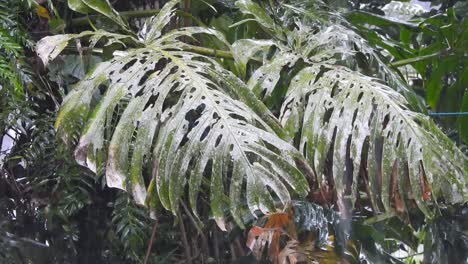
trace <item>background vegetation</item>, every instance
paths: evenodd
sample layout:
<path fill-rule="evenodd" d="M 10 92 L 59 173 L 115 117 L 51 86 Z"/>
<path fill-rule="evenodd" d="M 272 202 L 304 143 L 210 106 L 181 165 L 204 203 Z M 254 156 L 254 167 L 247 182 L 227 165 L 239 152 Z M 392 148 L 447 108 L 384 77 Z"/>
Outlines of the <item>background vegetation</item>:
<path fill-rule="evenodd" d="M 121 1 L 73 0 L 0 0 L 0 263 L 253 263 L 260 262 L 285 263 L 307 262 L 332 263 L 465 263 L 468 251 L 466 191 L 468 115 L 446 114 L 468 111 L 468 73 L 465 67 L 468 42 L 466 1 L 432 1 L 432 10 L 423 10 L 403 1 L 247 1 L 187 0 L 177 3 L 158 0 Z M 146 108 L 162 108 L 149 122 L 137 123 L 132 113 L 143 114 Z M 142 129 L 158 130 L 158 145 L 151 138 L 138 146 L 139 135 L 149 135 Z M 118 100 L 111 97 L 122 82 L 127 84 Z M 221 122 L 239 134 L 226 137 Z M 206 96 L 223 99 L 219 106 L 204 100 Z M 252 176 L 238 171 L 254 167 Z M 159 99 L 149 89 L 155 87 L 161 92 Z M 229 152 L 216 149 L 217 145 L 233 148 Z M 237 159 L 237 153 L 247 153 L 245 159 Z M 198 151 L 182 147 L 187 143 Z M 238 186 L 238 192 L 230 191 L 231 186 Z"/>

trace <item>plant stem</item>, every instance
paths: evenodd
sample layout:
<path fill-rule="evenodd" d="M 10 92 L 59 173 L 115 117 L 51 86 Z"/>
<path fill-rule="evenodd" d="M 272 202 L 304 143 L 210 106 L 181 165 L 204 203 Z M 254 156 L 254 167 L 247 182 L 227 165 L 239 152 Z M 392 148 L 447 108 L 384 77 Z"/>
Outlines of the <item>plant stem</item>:
<path fill-rule="evenodd" d="M 208 48 L 197 46 L 189 45 L 187 45 L 183 47 L 183 50 L 188 51 L 194 52 L 200 54 L 214 57 L 221 58 L 230 59 L 234 59 L 234 58 L 231 52 L 222 50 L 219 50 Z"/>
<path fill-rule="evenodd" d="M 155 238 L 158 222 L 158 220 L 156 219 L 153 227 L 152 232 L 149 243 L 148 244 L 147 250 L 145 255 L 144 264 L 147 264 L 148 262 L 151 251 L 152 246 Z"/>
<path fill-rule="evenodd" d="M 182 48 L 185 51 L 189 51 L 197 53 L 203 55 L 220 58 L 229 59 L 233 60 L 234 59 L 233 55 L 230 51 L 220 50 L 198 46 L 191 45 L 187 45 Z M 254 57 L 250 57 L 250 60 L 253 62 L 262 64 L 264 62 L 263 61 L 259 59 Z"/>
<path fill-rule="evenodd" d="M 214 228 L 212 232 L 214 248 L 215 260 L 216 258 L 217 263 L 220 263 L 220 252 L 219 247 L 220 245 L 218 239 L 218 232 L 217 228 L 219 228 L 215 225 L 212 227 Z"/>
<path fill-rule="evenodd" d="M 412 64 L 418 62 L 423 61 L 437 57 L 448 54 L 448 50 L 442 50 L 438 52 L 432 54 L 415 57 L 401 60 L 391 63 L 390 64 L 391 67 L 398 67 L 403 66 L 408 64 Z"/>
<path fill-rule="evenodd" d="M 123 17 L 127 18 L 132 17 L 148 17 L 156 14 L 161 10 L 157 9 L 148 9 L 146 10 L 136 10 L 119 12 L 119 14 Z M 90 16 L 86 16 L 72 19 L 70 22 L 71 27 L 72 26 L 82 26 L 87 24 L 88 23 L 88 19 L 93 19 L 98 17 L 101 15 L 88 15 Z"/>
<path fill-rule="evenodd" d="M 208 240 L 206 236 L 203 232 L 202 228 L 200 226 L 200 222 L 196 220 L 189 210 L 184 202 L 181 202 L 181 204 L 183 208 L 187 215 L 190 219 L 197 230 L 198 234 L 201 236 L 202 240 L 202 247 L 204 248 L 206 255 L 210 255 L 208 243 Z"/>
<path fill-rule="evenodd" d="M 190 249 L 190 247 L 187 239 L 185 227 L 183 221 L 182 216 L 179 211 L 178 214 L 178 219 L 181 235 L 182 241 L 184 246 L 184 250 L 186 259 L 186 263 L 190 264 L 192 263 L 192 259 Z"/>
<path fill-rule="evenodd" d="M 230 51 L 220 50 L 198 46 L 190 45 L 185 45 L 185 46 L 181 48 L 185 51 L 194 52 L 203 55 L 219 58 L 229 59 L 232 60 L 234 59 L 233 55 Z M 83 47 L 82 50 L 98 54 L 102 54 L 103 50 L 99 48 L 96 48 L 90 49 L 87 47 Z M 71 52 L 75 52 L 76 48 L 72 47 L 67 47 L 64 49 Z M 258 63 L 262 63 L 262 61 L 256 58 L 252 57 L 251 61 Z"/>

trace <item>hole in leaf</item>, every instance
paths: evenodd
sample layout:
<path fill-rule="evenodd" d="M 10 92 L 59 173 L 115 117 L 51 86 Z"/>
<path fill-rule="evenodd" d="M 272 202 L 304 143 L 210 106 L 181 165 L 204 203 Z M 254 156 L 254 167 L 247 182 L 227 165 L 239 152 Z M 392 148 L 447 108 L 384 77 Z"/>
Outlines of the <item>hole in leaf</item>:
<path fill-rule="evenodd" d="M 162 69 L 169 63 L 172 61 L 165 58 L 160 58 L 162 59 L 159 59 L 155 66 L 155 69 L 161 70 Z"/>
<path fill-rule="evenodd" d="M 339 86 L 339 82 L 335 82 L 335 83 L 332 88 L 331 95 L 331 97 L 333 97 L 337 94 L 338 86 Z"/>
<path fill-rule="evenodd" d="M 385 130 L 389 122 L 390 118 L 389 114 L 388 114 L 386 115 L 385 116 L 383 122 L 383 129 L 381 130 Z"/>
<path fill-rule="evenodd" d="M 174 66 L 173 69 L 172 67 L 169 73 L 169 75 L 175 74 L 177 71 L 179 67 L 178 66 Z"/>
<path fill-rule="evenodd" d="M 135 95 L 135 97 L 139 97 L 142 96 L 146 87 L 147 86 L 145 86 L 141 87 L 141 88 Z"/>
<path fill-rule="evenodd" d="M 343 184 L 345 185 L 345 195 L 351 195 L 352 191 L 353 178 L 353 174 L 354 166 L 353 161 L 351 158 L 351 148 L 352 136 L 350 135 L 347 140 L 346 150 L 345 167 L 346 167 L 345 172 L 345 176 L 343 180 Z"/>
<path fill-rule="evenodd" d="M 342 117 L 342 115 L 344 111 L 344 107 L 343 106 L 340 110 L 339 117 Z"/>
<path fill-rule="evenodd" d="M 184 90 L 175 90 L 179 87 L 179 83 L 177 81 L 171 88 L 169 95 L 164 101 L 162 109 L 164 111 L 169 108 L 170 108 L 176 104 L 178 102 L 183 91 Z"/>
<path fill-rule="evenodd" d="M 240 120 L 247 122 L 247 119 L 246 121 L 245 117 L 242 116 L 235 113 L 231 113 L 228 115 L 232 118 Z"/>
<path fill-rule="evenodd" d="M 143 85 L 151 75 L 152 74 L 156 72 L 157 71 L 155 67 L 154 69 L 146 71 L 145 73 L 140 79 L 138 83 L 139 86 Z"/>
<path fill-rule="evenodd" d="M 223 137 L 221 133 L 220 136 L 219 134 L 215 142 L 215 147 L 217 147 L 221 141 L 222 137 Z"/>
<path fill-rule="evenodd" d="M 305 141 L 302 149 L 303 153 L 303 156 L 307 158 L 307 140 L 306 143 Z"/>
<path fill-rule="evenodd" d="M 364 92 L 360 92 L 357 99 L 357 102 L 360 102 L 363 96 Z"/>
<path fill-rule="evenodd" d="M 325 66 L 321 66 L 320 71 L 316 76 L 314 80 L 314 84 L 321 78 L 322 78 L 324 74 L 328 71 L 333 70 L 330 68 L 326 68 Z"/>
<path fill-rule="evenodd" d="M 398 148 L 400 143 L 401 132 L 398 132 L 397 137 L 396 148 Z"/>
<path fill-rule="evenodd" d="M 203 141 L 208 135 L 211 129 L 211 126 L 207 126 L 203 132 L 200 138 L 200 141 Z"/>
<path fill-rule="evenodd" d="M 100 95 L 102 96 L 107 90 L 108 88 L 108 86 L 104 84 L 100 84 L 98 87 Z"/>
<path fill-rule="evenodd" d="M 121 74 L 127 70 L 134 65 L 137 61 L 137 59 L 132 59 L 132 60 L 126 63 L 119 71 L 120 75 Z"/>
<path fill-rule="evenodd" d="M 324 117 L 322 121 L 322 125 L 324 125 L 329 122 L 329 121 L 334 110 L 333 106 L 332 108 L 327 109 L 324 115 Z"/>
<path fill-rule="evenodd" d="M 352 120 L 352 124 L 351 125 L 353 126 L 357 117 L 358 109 L 355 109 Z"/>
<path fill-rule="evenodd" d="M 263 89 L 261 92 L 259 97 L 262 98 L 264 98 L 266 94 L 267 90 L 268 89 Z"/>
<path fill-rule="evenodd" d="M 149 107 L 153 107 L 155 103 L 159 96 L 159 93 L 151 95 L 146 104 L 145 105 L 144 109 L 142 110 L 145 110 Z"/>

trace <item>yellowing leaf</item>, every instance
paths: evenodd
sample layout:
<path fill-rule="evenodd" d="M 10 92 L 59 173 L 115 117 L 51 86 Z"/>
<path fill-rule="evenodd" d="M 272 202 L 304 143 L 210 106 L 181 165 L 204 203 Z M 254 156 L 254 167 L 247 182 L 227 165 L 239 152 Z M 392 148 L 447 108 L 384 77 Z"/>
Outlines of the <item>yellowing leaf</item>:
<path fill-rule="evenodd" d="M 51 18 L 47 9 L 42 6 L 38 5 L 35 7 L 35 11 L 38 16 L 42 18 L 44 18 L 48 20 L 52 19 Z"/>

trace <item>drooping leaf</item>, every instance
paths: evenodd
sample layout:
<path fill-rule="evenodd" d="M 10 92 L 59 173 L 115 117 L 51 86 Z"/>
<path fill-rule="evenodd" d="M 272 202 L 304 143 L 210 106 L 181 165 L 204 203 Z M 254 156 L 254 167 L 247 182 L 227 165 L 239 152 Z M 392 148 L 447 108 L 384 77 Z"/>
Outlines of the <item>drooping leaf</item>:
<path fill-rule="evenodd" d="M 246 245 L 253 253 L 256 258 L 260 260 L 262 257 L 264 251 L 268 251 L 268 259 L 273 263 L 283 263 L 278 260 L 280 252 L 280 238 L 283 236 L 296 240 L 297 239 L 296 228 L 294 224 L 294 217 L 292 208 L 289 208 L 287 212 L 278 212 L 267 215 L 263 227 L 254 226 L 249 231 Z"/>
<path fill-rule="evenodd" d="M 349 237 L 341 237 L 342 230 L 339 226 L 342 221 L 339 216 L 335 211 L 329 209 L 325 209 L 318 205 L 306 202 L 294 201 L 292 205 L 284 212 L 273 213 L 266 215 L 258 220 L 256 225 L 249 230 L 246 246 L 251 250 L 253 254 L 259 261 L 263 259 L 264 252 L 267 252 L 268 259 L 273 263 L 355 263 L 357 257 L 357 253 L 351 241 L 347 241 Z"/>
<path fill-rule="evenodd" d="M 409 103 L 409 107 L 413 110 L 424 112 L 425 110 L 420 98 L 405 84 L 401 77 L 396 74 L 393 70 L 388 67 L 376 50 L 366 41 L 360 36 L 352 30 L 340 25 L 333 25 L 326 28 L 316 35 L 311 35 L 308 43 L 305 48 L 308 55 L 313 56 L 312 60 L 318 62 L 331 60 L 336 64 L 343 65 L 369 76 L 381 79 L 389 86 L 400 93 L 405 96 Z"/>
<path fill-rule="evenodd" d="M 121 17 L 115 9 L 113 9 L 109 1 L 110 0 L 68 0 L 68 6 L 73 10 L 80 13 L 87 14 L 94 12 L 100 13 L 113 21 L 123 29 L 128 31 L 128 25 L 126 21 Z"/>
<path fill-rule="evenodd" d="M 92 9 L 81 0 L 68 0 L 68 7 L 72 10 L 83 14 L 87 14 L 93 11 L 93 9 Z"/>
<path fill-rule="evenodd" d="M 253 16 L 257 22 L 261 25 L 263 29 L 275 37 L 282 39 L 284 38 L 284 33 L 288 30 L 284 28 L 281 28 L 267 12 L 265 8 L 254 2 L 250 0 L 238 0 L 235 4 L 240 10 L 242 12 L 249 15 Z"/>
<path fill-rule="evenodd" d="M 308 63 L 325 62 L 346 66 L 354 70 L 358 70 L 366 75 L 384 80 L 388 85 L 406 97 L 410 104 L 410 109 L 422 112 L 426 111 L 421 98 L 414 93 L 405 83 L 403 79 L 384 62 L 381 55 L 365 40 L 354 31 L 344 26 L 334 24 L 323 28 L 317 33 L 317 26 L 295 21 L 296 31 L 286 32 L 289 46 L 277 41 L 272 45 L 278 46 L 278 50 L 271 60 L 266 62 L 254 72 L 249 80 L 248 85 L 256 94 L 261 99 L 267 99 L 274 91 L 277 83 L 280 79 L 280 74 L 286 67 L 290 67 L 294 68 L 294 64 L 300 59 Z M 291 43 L 295 43 L 291 48 Z M 301 14 L 306 11 L 300 11 Z"/>
<path fill-rule="evenodd" d="M 260 5 L 241 0 L 238 5 L 242 12 L 257 21 L 274 40 L 241 40 L 233 49 L 219 32 L 205 28 L 185 28 L 162 33 L 172 14 L 177 1 L 171 1 L 157 17 L 148 20 L 138 40 L 131 38 L 134 49 L 130 49 L 99 65 L 66 99 L 56 124 L 68 145 L 77 143 L 76 156 L 80 162 L 94 170 L 106 169 L 109 185 L 130 191 L 139 203 L 161 200 L 163 206 L 175 212 L 185 194 L 195 211 L 199 193 L 209 186 L 211 207 L 214 217 L 222 227 L 223 208 L 229 206 L 235 219 L 239 224 L 244 195 L 250 211 L 272 211 L 276 198 L 286 204 L 291 197 L 288 187 L 303 195 L 308 191 L 308 184 L 299 170 L 304 164 L 298 164 L 296 158 L 302 156 L 291 144 L 284 141 L 284 131 L 276 122 L 269 109 L 253 95 L 262 99 L 278 93 L 280 102 L 289 85 L 289 93 L 281 114 L 283 121 L 291 137 L 319 174 L 319 184 L 326 187 L 330 203 L 338 202 L 340 208 L 357 196 L 358 180 L 363 179 L 376 212 L 393 208 L 401 213 L 409 206 L 403 202 L 416 200 L 423 211 L 429 213 L 423 202 L 439 199 L 454 202 L 465 201 L 464 158 L 437 128 L 421 114 L 408 111 L 423 109 L 418 99 L 393 70 L 386 66 L 382 58 L 374 48 L 346 26 L 321 27 L 318 23 L 307 23 L 300 19 L 288 19 L 287 30 Z M 248 56 L 276 52 L 273 56 L 267 55 L 249 80 L 248 87 L 214 60 L 193 52 L 194 34 L 210 34 L 233 51 L 242 77 Z M 46 61 L 56 56 L 74 36 L 57 38 L 58 47 L 45 40 L 40 54 Z M 362 91 L 345 86 L 350 82 L 363 83 Z M 360 99 L 365 105 L 350 103 L 348 98 Z M 382 78 L 391 89 L 368 76 Z M 189 45 L 180 41 L 181 37 L 192 40 Z M 292 79 L 301 68 L 312 65 Z M 365 73 L 367 77 L 351 71 L 347 68 Z M 332 201 L 334 189 L 339 201 Z M 350 95 L 343 96 L 345 88 L 349 88 Z M 347 75 L 343 82 L 336 74 Z M 330 106 L 318 107 L 325 100 Z M 242 50 L 242 43 L 246 44 L 247 50 Z"/>
<path fill-rule="evenodd" d="M 275 209 L 273 195 L 286 205 L 290 199 L 289 187 L 302 196 L 308 193 L 308 185 L 303 175 L 295 166 L 295 157 L 301 156 L 293 146 L 279 138 L 264 119 L 274 120 L 268 113 L 261 116 L 251 109 L 258 109 L 261 104 L 242 82 L 212 59 L 198 54 L 180 50 L 187 45 L 177 40 L 180 36 L 188 36 L 198 33 L 208 33 L 216 35 L 216 31 L 199 28 L 186 28 L 167 33 L 141 48 L 129 50 L 121 56 L 99 64 L 94 71 L 78 84 L 65 99 L 55 125 L 65 141 L 72 145 L 78 138 L 77 131 L 84 122 L 75 152 L 77 161 L 95 171 L 105 166 L 108 186 L 131 191 L 135 200 L 140 203 L 157 196 L 164 207 L 174 212 L 178 210 L 180 200 L 188 187 L 188 198 L 195 212 L 200 189 L 209 186 L 212 212 L 219 225 L 223 228 L 224 209 L 227 205 L 238 224 L 242 225 L 240 218 L 244 194 L 251 213 L 260 210 L 264 213 Z M 44 40 L 39 48 L 42 57 L 46 60 L 54 57 L 74 35 L 61 37 L 57 47 L 52 46 L 50 40 Z M 147 182 L 144 171 L 151 168 L 155 189 L 151 194 L 146 191 Z"/>
<path fill-rule="evenodd" d="M 281 120 L 288 131 L 295 134 L 297 126 L 301 129 L 299 137 L 300 149 L 316 170 L 319 183 L 335 188 L 339 203 L 346 200 L 353 204 L 357 196 L 359 176 L 363 178 L 361 168 L 365 168 L 367 178 L 364 179 L 375 212 L 392 210 L 402 197 L 405 201 L 414 199 L 421 210 L 430 216 L 426 201 L 442 199 L 450 203 L 459 203 L 467 200 L 466 171 L 466 158 L 461 152 L 435 125 L 427 116 L 409 110 L 407 100 L 392 89 L 376 80 L 343 67 L 324 64 L 317 64 L 303 70 L 294 78 L 281 112 Z M 325 166 L 327 158 L 331 164 L 331 170 L 325 173 Z"/>
<path fill-rule="evenodd" d="M 101 14 L 102 14 L 115 22 L 124 29 L 128 29 L 128 25 L 126 21 L 120 16 L 116 10 L 112 8 L 111 3 L 110 5 L 109 0 L 82 0 L 82 2 L 86 4 L 88 7 Z"/>

